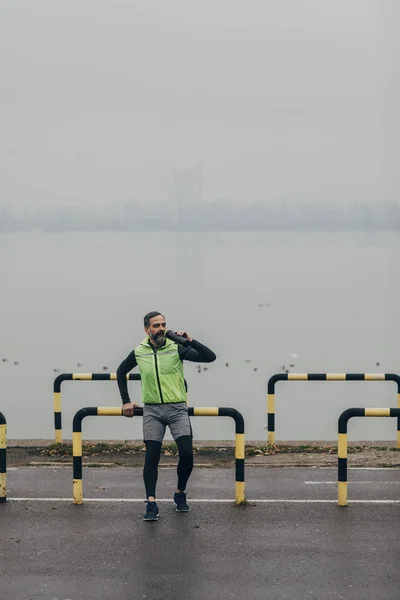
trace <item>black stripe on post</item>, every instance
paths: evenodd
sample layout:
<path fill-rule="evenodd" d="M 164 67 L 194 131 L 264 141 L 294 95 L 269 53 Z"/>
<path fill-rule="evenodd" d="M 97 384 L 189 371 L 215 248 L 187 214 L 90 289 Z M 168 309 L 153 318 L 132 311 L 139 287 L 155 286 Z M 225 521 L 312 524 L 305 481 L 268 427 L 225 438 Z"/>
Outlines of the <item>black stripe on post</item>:
<path fill-rule="evenodd" d="M 339 458 L 338 461 L 338 481 L 341 482 L 347 482 L 347 458 Z"/>
<path fill-rule="evenodd" d="M 132 373 L 130 374 L 129 375 L 129 380 L 133 380 L 137 381 L 141 380 L 141 378 L 140 374 L 136 373 Z"/>
<path fill-rule="evenodd" d="M 54 424 L 55 430 L 61 430 L 62 428 L 62 419 L 61 412 L 55 412 L 54 415 Z"/>
<path fill-rule="evenodd" d="M 365 416 L 365 408 L 351 408 L 344 411 L 340 416 L 338 422 L 338 434 L 347 434 L 347 426 L 349 418 L 356 417 Z"/>
<path fill-rule="evenodd" d="M 227 416 L 231 417 L 235 420 L 236 426 L 235 434 L 244 434 L 244 420 L 242 415 L 240 412 L 233 408 L 226 408 L 222 407 L 224 408 L 219 408 L 219 416 Z"/>
<path fill-rule="evenodd" d="M 0 448 L 0 473 L 6 473 L 6 448 Z"/>
<path fill-rule="evenodd" d="M 73 459 L 73 479 L 78 480 L 82 479 L 82 456 L 74 456 Z"/>
<path fill-rule="evenodd" d="M 0 448 L 0 473 L 5 474 L 7 469 L 7 449 L 5 448 Z M 7 424 L 4 416 L 0 411 L 0 424 L 1 426 L 5 426 Z M 0 497 L 0 503 L 6 503 L 6 491 L 4 496 Z"/>
<path fill-rule="evenodd" d="M 288 374 L 286 373 L 279 373 L 281 374 L 276 374 L 271 377 L 268 382 L 267 389 L 267 393 L 270 394 L 274 394 L 275 392 L 275 384 L 279 381 L 283 381 L 288 380 Z"/>
<path fill-rule="evenodd" d="M 400 432 L 400 408 L 391 408 L 390 411 L 390 416 L 395 417 L 397 417 L 397 431 Z"/>
<path fill-rule="evenodd" d="M 235 468 L 235 477 L 237 482 L 243 482 L 245 481 L 244 477 L 245 473 L 245 463 L 244 459 L 236 459 Z"/>
<path fill-rule="evenodd" d="M 345 381 L 365 381 L 365 374 L 363 373 L 347 373 L 345 374 L 346 378 Z"/>
<path fill-rule="evenodd" d="M 397 383 L 398 389 L 398 394 L 400 394 L 400 375 L 394 374 L 385 374 L 385 379 L 388 380 L 394 381 Z M 398 416 L 397 421 L 397 431 L 400 432 L 400 416 Z"/>
<path fill-rule="evenodd" d="M 307 380 L 310 381 L 326 381 L 327 379 L 327 374 L 325 373 L 310 373 L 312 374 L 307 374 Z"/>
<path fill-rule="evenodd" d="M 267 423 L 268 431 L 270 432 L 274 432 L 275 430 L 275 413 L 268 413 L 267 418 Z"/>
<path fill-rule="evenodd" d="M 92 376 L 91 380 L 94 381 L 102 381 L 107 380 L 105 381 L 111 380 L 111 374 L 109 373 L 93 373 Z M 128 377 L 129 380 L 134 381 L 140 381 L 141 377 L 139 373 L 130 373 Z"/>
<path fill-rule="evenodd" d="M 97 414 L 97 407 L 88 407 L 86 408 L 80 409 L 75 415 L 73 421 L 73 431 L 74 433 L 78 432 L 82 432 L 82 420 L 87 416 L 96 416 Z"/>
<path fill-rule="evenodd" d="M 0 473 L 5 475 L 6 471 L 6 448 L 2 448 L 1 450 L 0 448 Z M 6 491 L 4 492 L 5 496 L 0 496 L 0 503 L 5 503 L 7 502 L 6 495 Z"/>
<path fill-rule="evenodd" d="M 61 374 L 55 378 L 53 385 L 53 390 L 56 394 L 61 392 L 61 385 L 63 381 L 68 380 L 72 380 L 73 378 L 72 373 L 68 373 L 70 374 Z"/>
<path fill-rule="evenodd" d="M 398 388 L 398 392 L 400 395 L 400 375 L 394 374 L 385 374 L 385 380 L 389 381 L 393 381 L 397 383 Z"/>

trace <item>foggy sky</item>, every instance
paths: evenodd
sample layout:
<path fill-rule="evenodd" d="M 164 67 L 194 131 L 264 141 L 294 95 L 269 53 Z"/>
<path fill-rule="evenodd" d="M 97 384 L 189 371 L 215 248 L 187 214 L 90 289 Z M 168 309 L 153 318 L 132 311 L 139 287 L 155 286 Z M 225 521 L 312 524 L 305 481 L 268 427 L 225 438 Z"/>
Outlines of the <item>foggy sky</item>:
<path fill-rule="evenodd" d="M 400 200 L 398 175 L 400 83 L 398 61 L 399 10 L 397 0 L 124 0 L 2 0 L 0 7 L 0 201 L 22 206 L 81 204 L 88 207 L 129 201 L 173 200 L 175 192 L 172 173 L 202 165 L 204 201 L 222 198 L 237 202 L 279 198 L 336 201 L 389 198 Z"/>

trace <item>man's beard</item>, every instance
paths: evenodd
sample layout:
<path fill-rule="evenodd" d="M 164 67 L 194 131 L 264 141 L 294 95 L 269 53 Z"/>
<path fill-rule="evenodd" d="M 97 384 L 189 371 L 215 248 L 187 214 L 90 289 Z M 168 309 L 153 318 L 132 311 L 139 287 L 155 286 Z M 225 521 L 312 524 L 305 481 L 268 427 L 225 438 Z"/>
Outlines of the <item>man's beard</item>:
<path fill-rule="evenodd" d="M 165 339 L 165 334 L 163 333 L 156 333 L 152 338 L 152 340 L 155 346 L 160 346 L 164 343 Z"/>

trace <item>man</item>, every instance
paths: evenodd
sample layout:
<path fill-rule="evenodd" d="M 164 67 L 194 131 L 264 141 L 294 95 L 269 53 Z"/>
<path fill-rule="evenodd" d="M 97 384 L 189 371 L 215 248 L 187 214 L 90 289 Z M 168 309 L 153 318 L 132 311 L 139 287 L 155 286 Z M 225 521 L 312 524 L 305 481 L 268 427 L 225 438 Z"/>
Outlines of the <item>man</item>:
<path fill-rule="evenodd" d="M 167 424 L 178 447 L 179 459 L 177 470 L 178 482 L 174 500 L 177 512 L 188 512 L 189 508 L 186 499 L 186 485 L 193 468 L 193 439 L 186 401 L 186 393 L 182 360 L 212 363 L 217 357 L 210 349 L 194 339 L 185 331 L 175 332 L 180 336 L 190 341 L 188 346 L 179 345 L 165 336 L 167 330 L 165 318 L 159 311 L 153 311 L 144 316 L 144 326 L 146 337 L 128 356 L 119 366 L 117 372 L 117 380 L 123 405 L 123 414 L 127 417 L 132 417 L 137 404 L 131 402 L 128 392 L 127 375 L 135 366 L 139 367 L 141 378 L 143 409 L 143 432 L 146 449 L 143 477 L 146 491 L 147 505 L 144 521 L 158 521 L 159 511 L 156 501 L 156 486 L 158 475 L 158 465 Z"/>

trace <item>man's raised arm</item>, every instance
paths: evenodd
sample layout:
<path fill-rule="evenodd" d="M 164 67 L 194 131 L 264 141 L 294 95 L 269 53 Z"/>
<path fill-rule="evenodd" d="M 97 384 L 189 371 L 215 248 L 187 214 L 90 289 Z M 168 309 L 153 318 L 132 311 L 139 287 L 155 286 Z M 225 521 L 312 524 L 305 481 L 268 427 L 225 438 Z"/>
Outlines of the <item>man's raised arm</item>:
<path fill-rule="evenodd" d="M 179 354 L 182 361 L 187 360 L 193 362 L 206 363 L 210 363 L 216 360 L 216 354 L 206 346 L 202 344 L 198 341 L 194 339 L 192 339 L 189 347 L 179 346 Z"/>

